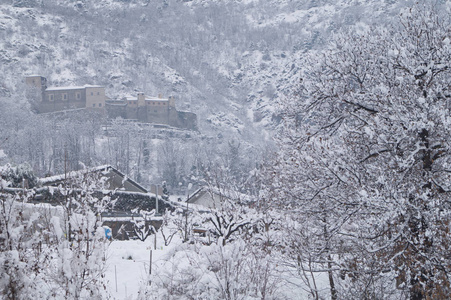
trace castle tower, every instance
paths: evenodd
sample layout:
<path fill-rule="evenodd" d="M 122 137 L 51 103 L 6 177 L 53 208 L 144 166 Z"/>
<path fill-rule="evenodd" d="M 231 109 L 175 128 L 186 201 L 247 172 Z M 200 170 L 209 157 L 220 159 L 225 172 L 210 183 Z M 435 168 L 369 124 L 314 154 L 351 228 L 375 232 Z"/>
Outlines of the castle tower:
<path fill-rule="evenodd" d="M 145 106 L 146 102 L 145 104 L 145 94 L 141 92 L 139 92 L 137 97 L 138 101 L 138 106 L 141 107 Z"/>
<path fill-rule="evenodd" d="M 85 93 L 85 107 L 88 108 L 104 109 L 106 96 L 105 95 L 105 88 L 101 86 L 84 86 Z M 81 95 L 81 99 L 83 99 L 83 95 Z"/>
<path fill-rule="evenodd" d="M 32 109 L 37 112 L 41 111 L 41 105 L 43 101 L 45 92 L 47 88 L 47 82 L 46 78 L 38 75 L 33 75 L 25 77 L 26 89 L 26 95 L 27 99 L 31 105 Z"/>
<path fill-rule="evenodd" d="M 26 77 L 26 85 L 31 88 L 35 88 L 42 92 L 47 88 L 47 82 L 46 78 L 38 75 L 32 75 Z"/>
<path fill-rule="evenodd" d="M 170 103 L 168 103 L 169 107 L 175 108 L 175 97 L 173 96 L 169 96 L 168 98 L 168 102 Z"/>

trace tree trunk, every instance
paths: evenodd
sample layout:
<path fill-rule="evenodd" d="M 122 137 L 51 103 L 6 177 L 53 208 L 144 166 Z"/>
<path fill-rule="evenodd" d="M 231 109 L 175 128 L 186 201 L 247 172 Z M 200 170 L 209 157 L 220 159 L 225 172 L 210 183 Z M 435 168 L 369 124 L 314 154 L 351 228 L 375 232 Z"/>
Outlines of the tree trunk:
<path fill-rule="evenodd" d="M 328 274 L 330 287 L 331 295 L 331 299 L 334 300 L 338 300 L 338 297 L 334 282 L 332 270 L 332 259 L 330 253 L 328 256 Z"/>

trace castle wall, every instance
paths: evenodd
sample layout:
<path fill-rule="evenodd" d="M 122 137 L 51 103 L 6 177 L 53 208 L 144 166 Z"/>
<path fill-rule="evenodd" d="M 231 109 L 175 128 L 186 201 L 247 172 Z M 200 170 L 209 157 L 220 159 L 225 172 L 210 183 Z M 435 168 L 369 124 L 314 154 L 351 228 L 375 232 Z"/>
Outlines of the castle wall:
<path fill-rule="evenodd" d="M 126 109 L 127 111 L 127 106 L 126 104 L 116 103 L 106 103 L 105 108 L 107 112 L 108 117 L 112 119 L 114 119 L 118 118 L 127 119 L 127 114 Z"/>
<path fill-rule="evenodd" d="M 146 108 L 147 109 L 145 118 L 147 122 L 161 124 L 165 124 L 169 125 L 169 112 L 170 110 L 167 105 L 167 102 L 148 101 L 148 104 Z"/>
<path fill-rule="evenodd" d="M 138 113 L 137 115 L 138 107 L 136 106 L 131 106 L 131 108 L 128 104 L 126 107 L 126 119 L 138 119 Z"/>
<path fill-rule="evenodd" d="M 181 128 L 192 130 L 197 130 L 197 116 L 195 113 L 178 111 L 174 110 L 175 111 L 171 111 L 168 124 L 171 126 Z"/>
<path fill-rule="evenodd" d="M 139 106 L 133 103 L 122 102 L 124 103 L 121 105 L 112 103 L 107 103 L 106 107 L 109 118 L 115 118 L 120 117 L 126 119 L 130 119 L 137 120 L 144 123 L 150 123 L 168 125 L 174 127 L 182 128 L 192 130 L 197 130 L 197 116 L 195 113 L 178 111 L 174 108 L 167 105 L 159 104 L 152 104 L 152 101 L 146 101 L 146 106 Z"/>
<path fill-rule="evenodd" d="M 147 114 L 148 110 L 148 108 L 144 106 L 141 106 L 137 108 L 137 115 L 136 119 L 140 121 L 141 122 L 149 122 Z"/>
<path fill-rule="evenodd" d="M 55 88 L 45 90 L 43 94 L 43 98 L 41 104 L 39 108 L 39 112 L 42 113 L 58 111 L 72 109 L 84 108 L 86 104 L 86 94 L 84 88 L 65 89 Z"/>

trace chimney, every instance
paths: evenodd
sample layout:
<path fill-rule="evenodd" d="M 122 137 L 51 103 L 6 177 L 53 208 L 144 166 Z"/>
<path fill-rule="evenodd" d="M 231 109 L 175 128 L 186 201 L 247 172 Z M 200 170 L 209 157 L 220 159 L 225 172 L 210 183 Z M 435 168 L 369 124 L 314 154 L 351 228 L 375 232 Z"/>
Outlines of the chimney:
<path fill-rule="evenodd" d="M 161 99 L 162 98 L 162 94 L 158 94 L 158 98 Z"/>

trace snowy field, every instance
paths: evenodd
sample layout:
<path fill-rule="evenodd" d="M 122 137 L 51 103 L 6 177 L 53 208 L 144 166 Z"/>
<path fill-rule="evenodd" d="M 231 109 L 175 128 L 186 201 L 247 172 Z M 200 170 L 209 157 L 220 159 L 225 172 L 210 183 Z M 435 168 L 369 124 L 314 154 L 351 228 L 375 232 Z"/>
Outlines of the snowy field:
<path fill-rule="evenodd" d="M 110 245 L 108 251 L 106 277 L 108 281 L 110 294 L 116 299 L 135 299 L 141 286 L 145 285 L 149 272 L 150 250 L 152 250 L 152 267 L 161 262 L 170 249 L 181 244 L 181 240 L 176 237 L 168 247 L 164 247 L 163 240 L 157 234 L 157 250 L 154 250 L 154 236 L 150 237 L 144 242 L 138 240 L 122 241 L 113 241 Z"/>
<path fill-rule="evenodd" d="M 157 250 L 154 249 L 154 236 L 150 236 L 147 240 L 143 242 L 138 240 L 128 241 L 114 241 L 110 244 L 108 249 L 106 278 L 108 282 L 108 290 L 113 299 L 122 300 L 129 300 L 138 299 L 139 291 L 144 288 L 148 279 L 149 269 L 150 252 L 152 249 L 152 276 L 158 276 L 157 272 L 158 268 L 165 269 L 164 264 L 170 261 L 175 264 L 179 264 L 189 268 L 190 263 L 183 260 L 190 256 L 185 253 L 187 244 L 183 244 L 179 236 L 175 236 L 172 242 L 169 246 L 165 247 L 161 237 L 157 235 Z M 282 272 L 278 275 L 282 276 L 277 288 L 277 299 L 310 299 L 307 290 L 301 281 L 299 277 L 295 277 L 289 272 Z M 319 290 L 327 290 L 327 280 L 326 276 L 317 275 L 317 281 Z M 211 246 L 202 246 L 205 252 Z M 177 252 L 176 258 L 177 263 L 173 259 L 174 252 Z M 212 295 L 210 299 L 219 299 Z M 204 273 L 199 277 L 204 277 Z M 216 281 L 213 277 L 211 281 Z M 199 299 L 209 299 L 200 297 Z M 235 253 L 229 253 L 231 256 Z M 150 295 L 154 295 L 152 291 Z"/>

